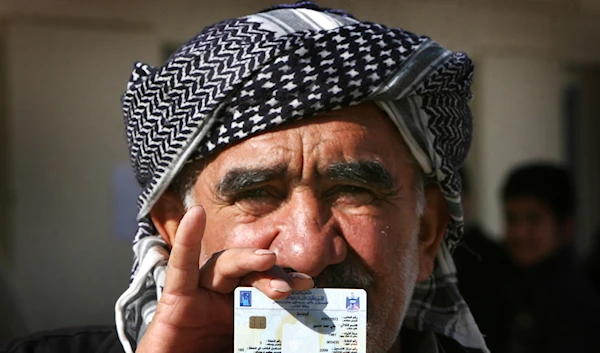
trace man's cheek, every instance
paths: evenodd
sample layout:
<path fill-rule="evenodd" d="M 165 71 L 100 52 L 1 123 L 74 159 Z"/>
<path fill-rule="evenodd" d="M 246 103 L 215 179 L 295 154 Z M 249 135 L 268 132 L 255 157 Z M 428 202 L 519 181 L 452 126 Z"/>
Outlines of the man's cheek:
<path fill-rule="evenodd" d="M 346 232 L 344 236 L 349 248 L 353 249 L 362 260 L 364 262 L 370 267 L 377 264 L 378 261 L 385 261 L 387 249 L 389 245 L 387 242 L 387 237 L 381 235 L 381 230 L 374 228 L 363 227 L 361 231 L 353 232 L 352 233 Z"/>
<path fill-rule="evenodd" d="M 409 241 L 408 236 L 401 236 L 404 234 L 410 234 L 410 229 L 405 229 L 402 224 L 398 224 L 382 218 L 377 219 L 357 217 L 352 219 L 348 219 L 341 223 L 341 228 L 347 241 L 352 244 L 354 248 L 359 248 L 375 255 L 384 253 L 388 250 L 395 250 L 403 244 Z M 397 217 L 401 217 L 399 214 Z"/>

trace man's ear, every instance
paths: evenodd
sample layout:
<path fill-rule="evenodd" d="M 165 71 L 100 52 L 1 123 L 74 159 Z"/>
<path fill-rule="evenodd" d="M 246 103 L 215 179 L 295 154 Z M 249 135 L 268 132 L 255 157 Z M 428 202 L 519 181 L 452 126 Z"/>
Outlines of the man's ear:
<path fill-rule="evenodd" d="M 418 281 L 422 281 L 428 278 L 432 273 L 436 257 L 447 230 L 449 222 L 449 214 L 446 203 L 438 185 L 432 185 L 425 188 L 425 197 L 426 203 L 423 216 L 421 217 L 419 240 L 419 268 Z"/>
<path fill-rule="evenodd" d="M 150 211 L 150 217 L 155 227 L 161 236 L 167 243 L 171 247 L 174 242 L 176 232 L 179 226 L 179 224 L 185 213 L 185 210 L 178 196 L 174 192 L 166 191 L 159 199 Z"/>

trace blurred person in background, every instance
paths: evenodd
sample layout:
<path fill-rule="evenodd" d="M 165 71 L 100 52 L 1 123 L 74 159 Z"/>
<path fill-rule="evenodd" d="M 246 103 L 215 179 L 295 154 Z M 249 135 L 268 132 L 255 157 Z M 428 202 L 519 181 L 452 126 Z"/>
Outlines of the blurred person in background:
<path fill-rule="evenodd" d="M 508 254 L 503 246 L 491 238 L 473 218 L 473 198 L 471 182 L 465 168 L 459 171 L 462 181 L 462 199 L 465 218 L 465 229 L 463 243 L 455 250 L 454 257 L 457 270 L 458 283 L 460 291 L 470 308 L 491 352 L 505 352 L 506 304 L 505 306 L 503 292 L 512 269 Z"/>
<path fill-rule="evenodd" d="M 509 173 L 503 186 L 501 195 L 503 203 L 505 224 L 504 237 L 509 254 L 516 267 L 516 274 L 507 287 L 506 298 L 510 310 L 507 331 L 507 353 L 559 353 L 574 352 L 583 353 L 600 352 L 600 340 L 597 333 L 600 328 L 600 305 L 597 294 L 582 268 L 578 263 L 571 240 L 574 236 L 575 193 L 571 176 L 565 167 L 548 163 L 533 163 L 520 166 Z"/>

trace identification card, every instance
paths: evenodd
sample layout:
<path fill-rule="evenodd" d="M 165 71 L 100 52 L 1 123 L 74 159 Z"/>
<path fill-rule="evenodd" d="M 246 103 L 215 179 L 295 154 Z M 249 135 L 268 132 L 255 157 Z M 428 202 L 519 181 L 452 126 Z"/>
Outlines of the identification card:
<path fill-rule="evenodd" d="M 234 352 L 259 353 L 315 353 L 319 352 L 340 353 L 347 352 L 366 353 L 367 299 L 366 291 L 359 289 L 318 288 L 305 291 L 295 291 L 287 299 L 274 301 L 255 288 L 249 287 L 239 287 L 235 290 L 234 307 Z"/>

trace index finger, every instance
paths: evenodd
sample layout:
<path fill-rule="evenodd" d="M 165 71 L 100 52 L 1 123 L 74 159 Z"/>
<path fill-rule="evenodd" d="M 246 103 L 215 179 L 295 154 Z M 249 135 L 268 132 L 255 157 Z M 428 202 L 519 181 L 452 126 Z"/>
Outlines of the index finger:
<path fill-rule="evenodd" d="M 197 290 L 199 277 L 199 260 L 201 249 L 201 244 L 206 223 L 206 215 L 204 210 L 201 205 L 196 205 L 188 210 L 180 222 L 175 237 L 168 262 L 165 283 L 165 291 L 173 293 L 186 294 Z"/>

